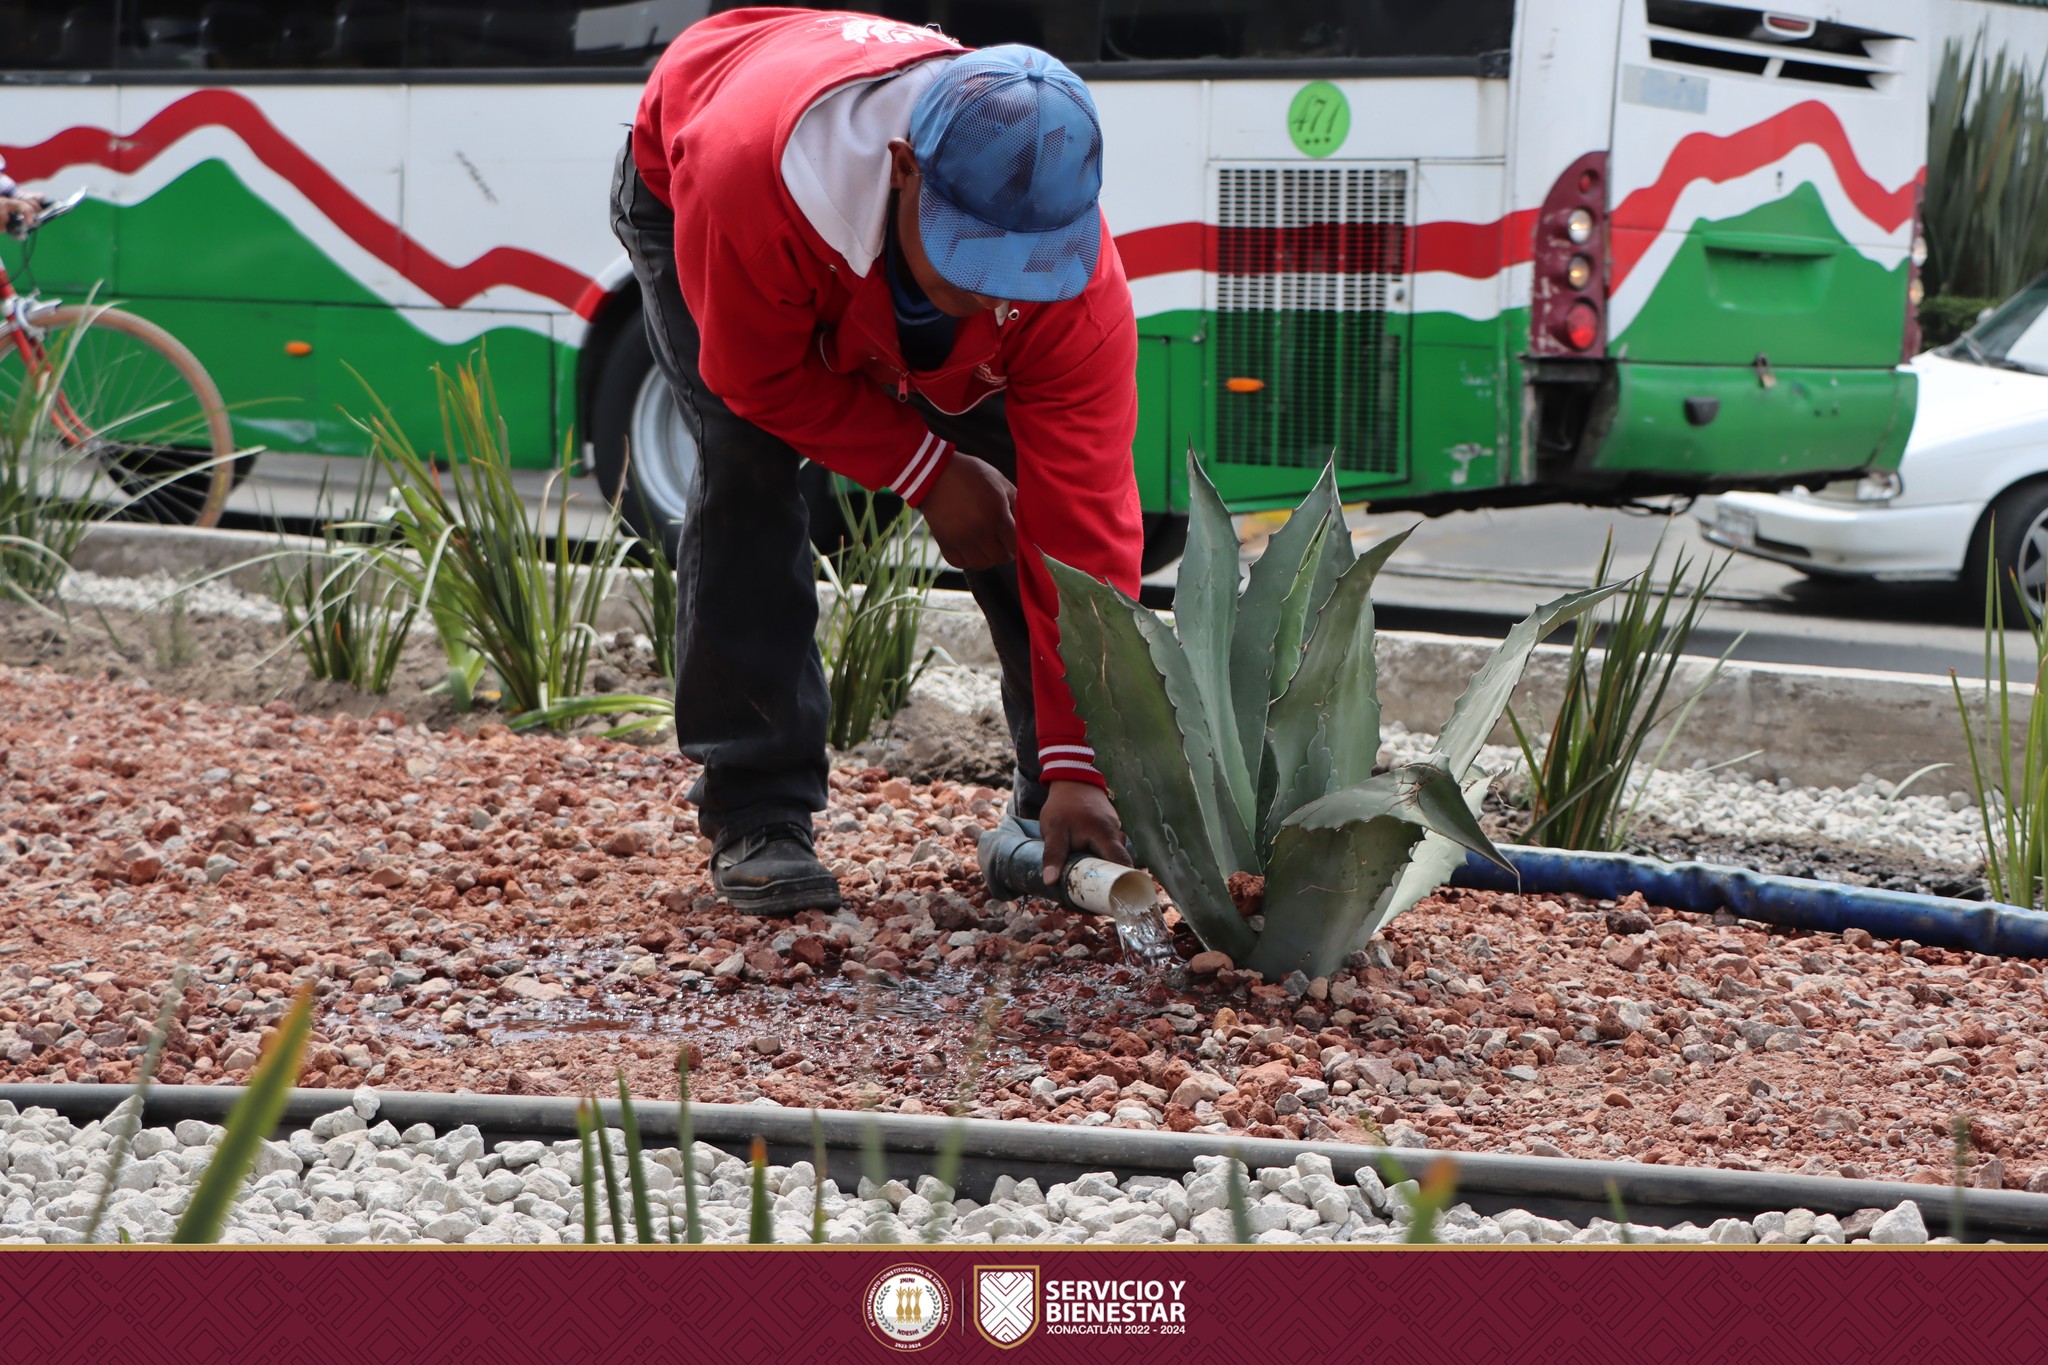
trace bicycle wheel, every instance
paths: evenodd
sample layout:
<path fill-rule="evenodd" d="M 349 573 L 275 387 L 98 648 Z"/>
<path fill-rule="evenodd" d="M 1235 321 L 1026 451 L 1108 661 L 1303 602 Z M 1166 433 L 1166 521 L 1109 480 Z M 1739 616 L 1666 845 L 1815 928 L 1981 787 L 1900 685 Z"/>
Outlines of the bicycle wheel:
<path fill-rule="evenodd" d="M 44 426 L 48 439 L 75 457 L 91 461 L 122 490 L 125 514 L 162 523 L 207 527 L 217 525 L 234 482 L 236 460 L 231 428 L 219 390 L 189 349 L 156 324 L 117 309 L 61 305 L 38 313 L 35 322 L 44 335 L 28 349 L 38 367 L 55 376 L 56 391 L 48 396 Z M 0 355 L 0 411 L 13 410 L 29 368 L 22 350 L 7 347 Z"/>

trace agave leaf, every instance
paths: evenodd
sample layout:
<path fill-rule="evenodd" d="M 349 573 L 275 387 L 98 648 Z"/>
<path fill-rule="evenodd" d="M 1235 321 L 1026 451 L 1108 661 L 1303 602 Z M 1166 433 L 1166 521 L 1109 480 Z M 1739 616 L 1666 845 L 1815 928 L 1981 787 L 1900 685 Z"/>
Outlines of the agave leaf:
<path fill-rule="evenodd" d="M 1217 768 L 1197 689 L 1185 655 L 1160 619 L 1115 589 L 1048 557 L 1047 564 L 1060 598 L 1060 647 L 1068 682 L 1131 841 L 1141 861 L 1156 875 L 1204 944 L 1242 961 L 1252 947 L 1252 936 L 1227 893 L 1225 860 L 1231 847 L 1219 809 Z"/>
<path fill-rule="evenodd" d="M 1265 928 L 1247 965 L 1275 982 L 1298 969 L 1311 978 L 1330 975 L 1350 952 L 1360 923 L 1400 876 L 1407 851 L 1423 833 L 1418 826 L 1389 813 L 1374 817 L 1328 828 L 1283 827 L 1275 840 L 1267 874 Z"/>
<path fill-rule="evenodd" d="M 1297 969 L 1314 978 L 1333 972 L 1359 939 L 1362 926 L 1397 887 L 1410 867 L 1410 854 L 1429 832 L 1508 867 L 1478 824 L 1457 785 L 1439 767 L 1426 762 L 1395 769 L 1313 802 L 1286 820 L 1277 835 L 1267 873 L 1265 930 L 1248 965 L 1274 979 Z"/>
<path fill-rule="evenodd" d="M 1297 666 L 1303 618 L 1322 603 L 1310 601 L 1315 578 L 1318 552 L 1335 502 L 1333 465 L 1307 499 L 1297 507 L 1251 568 L 1239 602 L 1231 646 L 1231 687 L 1237 730 L 1254 791 L 1259 790 L 1266 745 L 1267 710 Z M 1276 676 L 1277 660 L 1289 653 L 1284 676 Z"/>
<path fill-rule="evenodd" d="M 1443 725 L 1433 757 L 1446 771 L 1462 781 L 1503 712 L 1536 646 L 1557 626 L 1569 622 L 1627 586 L 1627 579 L 1588 590 L 1569 594 L 1539 607 L 1515 627 L 1473 678 L 1455 704 L 1450 719 Z"/>
<path fill-rule="evenodd" d="M 1464 862 L 1467 853 L 1463 844 L 1430 830 L 1410 852 L 1408 866 L 1361 924 L 1352 947 L 1361 948 L 1390 921 L 1448 882 L 1454 870 Z M 1467 807 L 1476 820 L 1492 781 L 1492 774 L 1482 773 L 1465 782 L 1462 792 Z"/>
<path fill-rule="evenodd" d="M 1216 760 L 1224 782 L 1223 816 L 1229 841 L 1229 860 L 1234 867 L 1249 869 L 1259 866 L 1252 836 L 1256 815 L 1254 783 L 1237 730 L 1231 687 L 1231 649 L 1238 609 L 1240 548 L 1229 514 L 1190 446 L 1188 454 L 1189 532 L 1175 591 L 1175 623 L 1211 733 Z"/>
<path fill-rule="evenodd" d="M 1354 550 L 1341 499 L 1332 473 L 1331 477 L 1318 484 L 1319 491 L 1327 489 L 1329 524 L 1318 548 L 1309 599 L 1315 611 L 1319 611 L 1327 603 L 1337 581 L 1359 556 Z"/>
<path fill-rule="evenodd" d="M 1284 818 L 1307 802 L 1370 777 L 1379 747 L 1381 707 L 1376 694 L 1375 622 L 1370 593 L 1378 571 L 1413 531 L 1409 528 L 1376 544 L 1343 572 L 1318 615 L 1302 665 L 1269 713 L 1270 764 L 1275 775 L 1275 791 L 1262 819 L 1262 840 L 1269 846 Z"/>
<path fill-rule="evenodd" d="M 1467 805 L 1461 788 L 1435 760 L 1401 766 L 1307 804 L 1284 821 L 1282 828 L 1335 829 L 1350 823 L 1391 815 L 1438 834 L 1512 872 Z"/>

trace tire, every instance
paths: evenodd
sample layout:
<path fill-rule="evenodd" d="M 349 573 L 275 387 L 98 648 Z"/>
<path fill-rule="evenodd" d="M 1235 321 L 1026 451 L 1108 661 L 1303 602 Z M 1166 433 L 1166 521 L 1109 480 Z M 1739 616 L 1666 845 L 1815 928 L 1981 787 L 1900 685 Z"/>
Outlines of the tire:
<path fill-rule="evenodd" d="M 204 528 L 217 525 L 232 489 L 253 465 L 254 455 L 236 456 L 231 428 L 220 392 L 191 351 L 156 324 L 117 309 L 61 306 L 39 312 L 35 319 L 49 363 L 63 366 L 49 421 L 71 451 L 96 463 L 126 498 L 119 511 L 122 517 Z M 11 406 L 25 376 L 20 351 L 8 349 L 0 369 L 0 406 Z"/>
<path fill-rule="evenodd" d="M 699 449 L 647 340 L 640 310 L 636 306 L 612 341 L 593 389 L 591 419 L 593 472 L 605 497 L 615 503 L 632 532 L 649 543 L 661 545 L 670 565 L 676 561 Z M 807 506 L 812 543 L 828 553 L 843 542 L 845 531 L 830 472 L 807 462 L 799 473 L 799 488 Z M 886 516 L 897 505 L 890 494 L 882 510 Z"/>
<path fill-rule="evenodd" d="M 1148 513 L 1143 516 L 1144 543 L 1141 558 L 1141 572 L 1148 576 L 1169 565 L 1184 553 L 1188 532 L 1188 518 L 1183 515 L 1168 513 Z"/>
<path fill-rule="evenodd" d="M 697 444 L 648 343 L 640 311 L 636 306 L 615 335 L 592 389 L 590 422 L 593 470 L 604 496 L 615 504 L 632 532 L 644 540 L 661 546 L 670 563 L 675 563 L 697 461 Z"/>
<path fill-rule="evenodd" d="M 2048 605 L 2048 481 L 2019 485 L 1997 497 L 1974 537 L 1959 586 L 1963 603 L 1982 604 L 1987 570 L 1995 570 L 2003 594 L 2007 621 L 2012 624 L 2041 620 Z"/>

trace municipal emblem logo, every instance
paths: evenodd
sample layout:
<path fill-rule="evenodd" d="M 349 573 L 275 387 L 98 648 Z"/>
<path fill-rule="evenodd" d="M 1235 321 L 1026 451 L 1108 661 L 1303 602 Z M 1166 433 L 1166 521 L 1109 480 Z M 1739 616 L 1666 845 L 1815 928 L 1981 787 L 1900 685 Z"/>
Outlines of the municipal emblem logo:
<path fill-rule="evenodd" d="M 979 1333 L 994 1346 L 1005 1349 L 1016 1347 L 1032 1335 L 1038 1324 L 1038 1288 L 1039 1266 L 976 1266 L 974 1276 L 975 1322 Z"/>
<path fill-rule="evenodd" d="M 926 1268 L 910 1262 L 889 1267 L 872 1281 L 866 1293 L 864 1310 L 870 1331 L 884 1344 L 901 1351 L 919 1351 L 943 1333 L 951 1317 L 950 1296 L 940 1279 Z"/>

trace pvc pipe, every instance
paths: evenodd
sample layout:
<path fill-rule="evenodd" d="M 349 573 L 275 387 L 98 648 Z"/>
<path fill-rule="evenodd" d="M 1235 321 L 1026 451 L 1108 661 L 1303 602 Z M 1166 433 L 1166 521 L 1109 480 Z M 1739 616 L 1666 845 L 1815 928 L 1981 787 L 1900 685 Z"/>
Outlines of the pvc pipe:
<path fill-rule="evenodd" d="M 1122 917 L 1141 913 L 1156 905 L 1157 891 L 1153 879 L 1147 873 L 1098 858 L 1082 857 L 1069 862 L 1064 875 L 1065 901 L 1074 908 L 1096 914 Z"/>
<path fill-rule="evenodd" d="M 1638 891 L 1651 903 L 1693 913 L 1711 913 L 1724 908 L 1742 917 L 1776 925 L 1835 933 L 1860 927 L 1874 936 L 2000 956 L 2048 958 L 2048 913 L 1994 903 L 1967 901 L 1772 875 L 1696 862 L 1667 863 L 1640 857 L 1509 846 L 1500 850 L 1515 870 L 1512 874 L 1472 854 L 1453 874 L 1450 885 L 1525 894 L 1557 892 L 1614 900 Z"/>
<path fill-rule="evenodd" d="M 999 1173 L 1064 1181 L 1092 1171 L 1184 1176 L 1198 1155 L 1235 1155 L 1251 1170 L 1288 1165 L 1303 1151 L 1326 1156 L 1338 1181 L 1349 1181 L 1360 1167 L 1392 1162 L 1405 1178 L 1420 1178 L 1439 1157 L 1455 1163 L 1458 1197 L 1484 1212 L 1513 1207 L 1566 1210 L 1574 1217 L 1610 1216 L 1610 1181 L 1631 1218 L 1648 1223 L 1803 1208 L 1840 1213 L 1917 1202 L 1931 1231 L 1943 1230 L 1959 1206 L 1973 1235 L 2048 1237 L 2048 1195 L 1817 1176 L 1471 1152 L 1376 1148 L 1359 1144 L 1310 1142 L 919 1115 L 816 1111 L 836 1176 L 843 1165 L 849 1182 L 859 1174 L 864 1145 L 878 1138 L 893 1171 L 923 1172 L 952 1139 L 963 1157 L 960 1191 L 982 1197 Z M 402 1128 L 424 1121 L 441 1133 L 467 1123 L 490 1136 L 575 1137 L 575 1098 L 379 1091 L 379 1118 Z M 813 1110 L 699 1103 L 690 1108 L 696 1138 L 738 1154 L 758 1135 L 789 1162 L 811 1158 Z M 0 1083 L 0 1101 L 51 1108 L 77 1121 L 103 1117 L 133 1092 L 123 1085 Z M 220 1123 L 245 1092 L 238 1086 L 153 1087 L 145 1102 L 146 1121 L 159 1127 L 188 1117 Z M 303 1088 L 290 1090 L 283 1118 L 288 1129 L 351 1103 L 351 1091 Z M 642 1135 L 674 1141 L 680 1116 L 674 1103 L 642 1098 L 634 1104 Z M 621 1121 L 616 1099 L 599 1101 L 607 1125 Z"/>
<path fill-rule="evenodd" d="M 1008 819 L 982 834 L 978 843 L 978 864 L 991 894 L 1003 900 L 1041 895 L 1068 908 L 1098 915 L 1130 917 L 1140 915 L 1156 905 L 1157 891 L 1150 874 L 1106 860 L 1080 856 L 1069 861 L 1059 882 L 1048 885 L 1042 879 L 1044 848 L 1037 822 Z"/>

